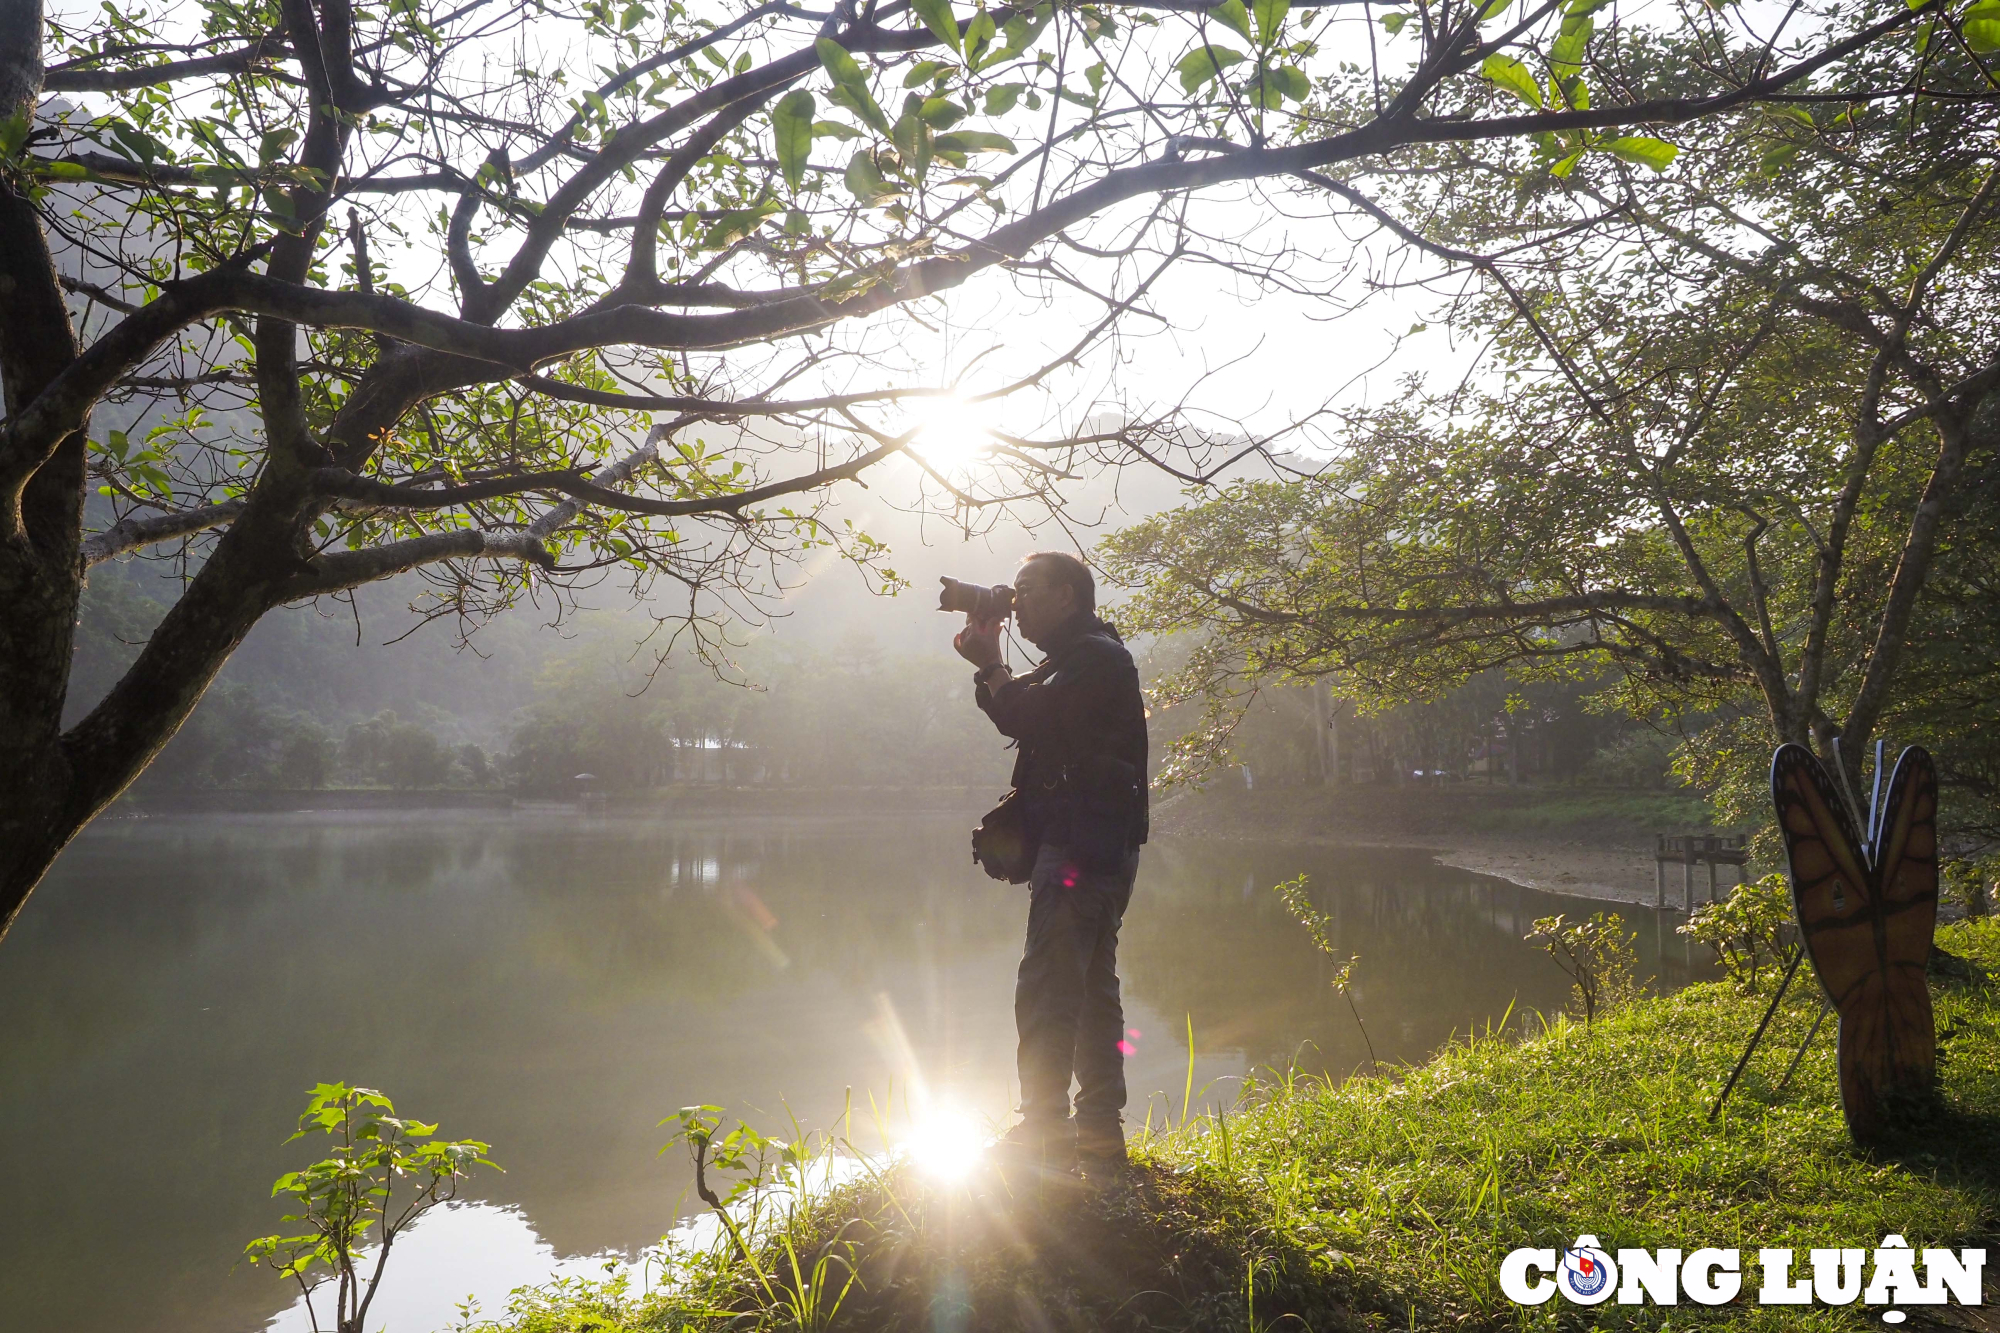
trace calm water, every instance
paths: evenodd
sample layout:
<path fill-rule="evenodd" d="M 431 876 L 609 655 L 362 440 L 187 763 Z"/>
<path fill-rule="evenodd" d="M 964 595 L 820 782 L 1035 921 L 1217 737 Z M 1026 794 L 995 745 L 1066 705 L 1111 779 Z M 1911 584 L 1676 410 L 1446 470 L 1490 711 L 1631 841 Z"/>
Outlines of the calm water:
<path fill-rule="evenodd" d="M 413 1232 L 388 1312 L 395 1333 L 442 1325 L 469 1291 L 495 1311 L 515 1282 L 542 1279 L 564 1257 L 633 1252 L 667 1230 L 686 1181 L 655 1122 L 689 1102 L 721 1103 L 775 1129 L 788 1108 L 810 1127 L 832 1124 L 851 1086 L 859 1103 L 920 1080 L 932 1095 L 999 1122 L 1012 1101 L 1011 989 L 1026 895 L 987 880 L 967 860 L 964 820 L 592 819 L 552 811 L 157 818 L 101 823 L 68 853 L 0 949 L 0 1328 L 220 1331 L 297 1326 L 287 1292 L 266 1272 L 233 1266 L 245 1240 L 279 1228 L 269 1182 L 315 1144 L 282 1145 L 313 1082 L 339 1079 L 380 1088 L 450 1136 L 488 1139 L 506 1174 L 475 1177 L 470 1193 L 487 1206 L 454 1210 Z M 1193 1021 L 1197 1083 L 1226 1098 L 1245 1071 L 1288 1059 L 1345 1072 L 1366 1054 L 1316 955 L 1267 889 L 1302 870 L 1360 963 L 1356 1000 L 1383 1059 L 1413 1059 L 1510 1006 L 1558 1007 L 1567 983 L 1522 937 L 1533 917 L 1581 905 L 1436 865 L 1421 853 L 1162 841 L 1148 848 L 1122 947 L 1134 1098 L 1179 1106 Z M 1667 923 L 1631 910 L 1651 972 L 1677 984 L 1688 972 Z"/>

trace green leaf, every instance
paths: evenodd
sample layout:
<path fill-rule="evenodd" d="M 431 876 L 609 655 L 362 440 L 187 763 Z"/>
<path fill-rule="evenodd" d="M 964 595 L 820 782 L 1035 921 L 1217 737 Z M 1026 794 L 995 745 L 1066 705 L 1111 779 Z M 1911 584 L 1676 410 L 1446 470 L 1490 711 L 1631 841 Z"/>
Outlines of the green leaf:
<path fill-rule="evenodd" d="M 1566 178 L 1582 158 L 1585 150 L 1578 149 L 1555 163 L 1550 168 L 1552 174 L 1559 178 Z"/>
<path fill-rule="evenodd" d="M 1013 109 L 1025 88 L 1026 84 L 1015 83 L 1003 85 L 997 85 L 987 90 L 984 102 L 984 113 L 990 116 L 1004 115 Z"/>
<path fill-rule="evenodd" d="M 1551 104 L 1560 104 L 1574 110 L 1587 110 L 1590 106 L 1590 95 L 1587 83 L 1579 76 L 1551 80 Z"/>
<path fill-rule="evenodd" d="M 1537 80 L 1524 63 L 1516 59 L 1496 53 L 1487 57 L 1479 68 L 1481 75 L 1535 108 L 1540 110 L 1543 105 L 1541 89 Z"/>
<path fill-rule="evenodd" d="M 816 101 L 812 93 L 805 89 L 795 89 L 781 99 L 771 114 L 777 157 L 788 188 L 796 191 L 801 183 L 814 138 L 813 119 L 816 109 Z"/>
<path fill-rule="evenodd" d="M 1085 77 L 1091 88 L 1094 95 L 1101 95 L 1102 90 L 1106 76 L 1106 67 L 1103 62 L 1097 62 L 1088 67 L 1085 71 Z"/>
<path fill-rule="evenodd" d="M 844 123 L 832 121 L 815 121 L 811 127 L 814 138 L 830 138 L 843 142 L 850 141 L 859 137 L 861 132 Z"/>
<path fill-rule="evenodd" d="M 1677 146 L 1654 138 L 1639 136 L 1626 136 L 1605 141 L 1600 146 L 1624 160 L 1662 172 L 1672 164 L 1679 151 Z"/>
<path fill-rule="evenodd" d="M 1964 13 L 1961 20 L 1961 31 L 1968 47 L 1977 54 L 1989 54 L 2000 49 L 2000 0 L 1980 0 Z"/>
<path fill-rule="evenodd" d="M 926 60 L 916 63 L 905 76 L 902 85 L 905 89 L 913 89 L 936 78 L 941 71 L 948 71 L 956 67 L 950 63 L 932 60 Z"/>
<path fill-rule="evenodd" d="M 999 134 L 983 131 L 958 131 L 936 136 L 935 147 L 939 150 L 966 154 L 988 152 L 1016 153 L 1018 149 L 1012 140 Z"/>
<path fill-rule="evenodd" d="M 64 180 L 83 180 L 88 178 L 90 172 L 82 164 L 66 161 L 52 161 L 47 163 L 44 169 L 49 176 Z"/>
<path fill-rule="evenodd" d="M 816 40 L 815 48 L 822 65 L 837 85 L 866 87 L 866 78 L 857 62 L 844 48 L 830 38 L 822 37 Z"/>
<path fill-rule="evenodd" d="M 1184 92 L 1192 94 L 1205 84 L 1218 78 L 1224 70 L 1243 61 L 1245 57 L 1240 53 L 1225 47 L 1202 47 L 1188 53 L 1176 66 Z"/>
<path fill-rule="evenodd" d="M 941 40 L 948 49 L 956 53 L 960 50 L 960 32 L 948 0 L 911 0 L 911 7 L 927 28 Z"/>
<path fill-rule="evenodd" d="M 975 70 L 985 68 L 1008 57 L 1003 53 L 995 53 L 991 58 L 982 58 L 997 34 L 998 29 L 990 14 L 982 8 L 967 25 L 963 43 L 965 57 Z"/>
<path fill-rule="evenodd" d="M 1207 11 L 1209 16 L 1240 34 L 1247 41 L 1254 41 L 1250 18 L 1242 0 L 1224 0 L 1222 3 Z"/>
<path fill-rule="evenodd" d="M 725 213 L 710 226 L 698 243 L 699 248 L 707 250 L 724 249 L 756 231 L 767 218 L 780 211 L 782 207 L 776 200 L 768 200 L 756 206 Z"/>
<path fill-rule="evenodd" d="M 1570 14 L 1563 19 L 1559 33 L 1550 49 L 1549 58 L 1550 68 L 1559 78 L 1579 74 L 1583 59 L 1594 29 L 1594 20 L 1587 14 L 1580 15 Z"/>
<path fill-rule="evenodd" d="M 1273 85 L 1285 96 L 1297 102 L 1303 103 L 1310 94 L 1311 86 L 1307 76 L 1295 66 L 1279 66 L 1269 72 L 1269 77 Z"/>
<path fill-rule="evenodd" d="M 917 113 L 924 122 L 935 129 L 942 130 L 949 128 L 968 114 L 968 109 L 948 98 L 936 97 L 923 100 Z"/>
<path fill-rule="evenodd" d="M 880 134 L 887 136 L 890 132 L 890 125 L 886 116 L 865 85 L 839 84 L 829 91 L 829 100 L 852 111 Z"/>
<path fill-rule="evenodd" d="M 981 65 L 988 66 L 1019 56 L 1027 50 L 1048 24 L 1053 8 L 1045 4 L 1035 7 L 1032 22 L 1027 17 L 1018 15 L 1008 21 L 1003 30 L 1007 39 L 1005 46 Z"/>
<path fill-rule="evenodd" d="M 165 153 L 164 145 L 154 137 L 121 121 L 111 124 L 111 132 L 135 159 L 150 165 Z M 13 149 L 6 146 L 4 136 L 0 136 L 0 156 L 12 156 Z"/>
<path fill-rule="evenodd" d="M 933 145 L 932 129 L 918 115 L 907 111 L 898 120 L 893 128 L 892 138 L 903 161 L 906 173 L 915 181 L 922 181 L 928 173 Z"/>
<path fill-rule="evenodd" d="M 1490 0 L 1480 12 L 1478 21 L 1485 22 L 1498 17 L 1508 8 L 1513 0 Z"/>
<path fill-rule="evenodd" d="M 1258 40 L 1268 46 L 1277 39 L 1290 7 L 1290 0 L 1254 0 L 1254 13 Z"/>
<path fill-rule="evenodd" d="M 1399 35 L 1411 16 L 1405 12 L 1394 12 L 1383 16 L 1380 21 L 1387 34 L 1392 37 Z"/>
<path fill-rule="evenodd" d="M 1236 85 L 1239 92 L 1255 107 L 1266 110 L 1280 109 L 1284 100 L 1282 90 L 1269 76 L 1269 70 L 1262 70 Z"/>

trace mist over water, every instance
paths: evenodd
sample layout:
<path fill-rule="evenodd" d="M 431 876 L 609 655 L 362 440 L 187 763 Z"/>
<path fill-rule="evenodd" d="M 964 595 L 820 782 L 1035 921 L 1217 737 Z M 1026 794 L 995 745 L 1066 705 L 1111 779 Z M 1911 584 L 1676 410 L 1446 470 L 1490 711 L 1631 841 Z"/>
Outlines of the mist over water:
<path fill-rule="evenodd" d="M 414 1247 L 391 1264 L 398 1308 L 446 1311 L 474 1280 L 490 1313 L 515 1281 L 540 1280 L 559 1257 L 633 1253 L 670 1229 L 688 1181 L 679 1155 L 658 1156 L 660 1118 L 689 1103 L 718 1103 L 764 1127 L 832 1128 L 852 1087 L 857 1139 L 868 1141 L 867 1099 L 906 1098 L 913 1080 L 1001 1126 L 1013 1101 L 1012 991 L 1026 891 L 990 882 L 969 862 L 964 815 L 697 818 L 656 813 L 587 817 L 555 804 L 533 809 L 178 816 L 101 821 L 67 853 L 7 941 L 0 996 L 0 1174 L 9 1202 L 0 1219 L 0 1326 L 112 1331 L 258 1329 L 292 1297 L 274 1276 L 234 1264 L 246 1240 L 279 1228 L 271 1179 L 320 1155 L 312 1142 L 283 1145 L 310 1086 L 337 1078 L 381 1089 L 449 1136 L 487 1139 L 506 1174 L 475 1175 L 467 1195 L 493 1207 L 431 1221 L 430 1262 Z M 1346 1006 L 1326 987 L 1327 970 L 1268 887 L 1303 870 L 1360 966 L 1356 999 L 1383 1060 L 1412 1060 L 1508 1009 L 1558 1007 L 1567 982 L 1522 936 L 1533 917 L 1578 905 L 1437 865 L 1421 853 L 1160 840 L 1147 849 L 1122 945 L 1134 1123 L 1178 1111 L 1193 1023 L 1197 1088 L 1226 1103 L 1242 1075 L 1276 1062 L 1346 1073 L 1367 1058 Z M 1631 911 L 1648 971 L 1675 985 L 1688 975 L 1677 941 L 1661 959 L 1651 914 Z"/>

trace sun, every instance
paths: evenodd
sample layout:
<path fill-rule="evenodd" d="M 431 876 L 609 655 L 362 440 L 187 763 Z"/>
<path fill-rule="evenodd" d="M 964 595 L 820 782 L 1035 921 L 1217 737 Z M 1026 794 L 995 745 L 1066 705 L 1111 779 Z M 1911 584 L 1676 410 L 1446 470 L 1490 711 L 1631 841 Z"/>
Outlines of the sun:
<path fill-rule="evenodd" d="M 972 403 L 956 393 L 907 400 L 905 405 L 919 427 L 914 443 L 916 451 L 931 467 L 944 472 L 962 472 L 981 462 L 995 443 L 986 423 L 990 418 L 989 409 L 983 404 Z"/>
<path fill-rule="evenodd" d="M 988 1137 L 974 1118 L 955 1108 L 938 1107 L 922 1115 L 901 1146 L 911 1163 L 926 1175 L 943 1182 L 956 1182 L 969 1175 L 986 1149 Z"/>

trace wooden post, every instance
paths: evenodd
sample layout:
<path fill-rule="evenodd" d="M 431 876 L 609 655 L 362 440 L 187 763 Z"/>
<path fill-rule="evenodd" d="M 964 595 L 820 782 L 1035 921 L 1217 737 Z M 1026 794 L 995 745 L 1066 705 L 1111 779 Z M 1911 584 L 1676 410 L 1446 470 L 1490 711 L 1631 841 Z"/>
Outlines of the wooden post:
<path fill-rule="evenodd" d="M 1666 880 L 1664 856 L 1665 852 L 1665 835 L 1656 834 L 1656 910 L 1664 910 L 1666 903 Z"/>
<path fill-rule="evenodd" d="M 1317 774 L 1319 785 L 1326 786 L 1328 781 L 1326 734 L 1327 721 L 1323 690 L 1317 682 L 1308 687 L 1312 700 L 1315 738 L 1314 748 L 1317 764 Z"/>
<path fill-rule="evenodd" d="M 1327 750 L 1331 781 L 1336 785 L 1344 783 L 1347 778 L 1347 771 L 1343 765 L 1341 724 L 1341 715 L 1345 708 L 1344 702 L 1331 699 L 1331 684 L 1327 688 L 1328 696 Z"/>

